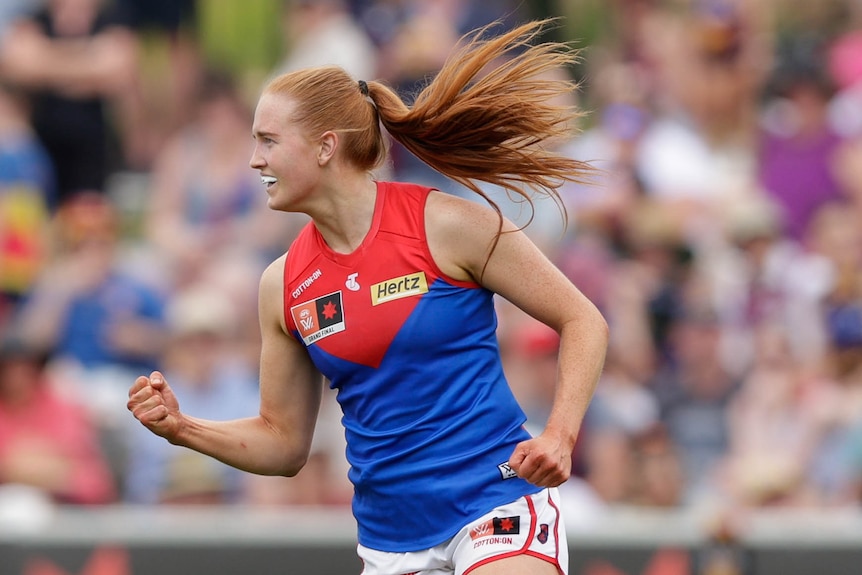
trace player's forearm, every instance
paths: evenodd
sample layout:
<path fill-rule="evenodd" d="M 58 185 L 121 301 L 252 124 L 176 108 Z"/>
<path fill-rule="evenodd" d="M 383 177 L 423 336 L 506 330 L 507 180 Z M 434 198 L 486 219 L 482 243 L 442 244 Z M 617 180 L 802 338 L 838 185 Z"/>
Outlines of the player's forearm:
<path fill-rule="evenodd" d="M 306 442 L 297 437 L 286 437 L 260 416 L 228 421 L 214 421 L 184 416 L 184 423 L 177 437 L 171 439 L 172 443 L 198 451 L 244 471 L 262 475 L 278 475 L 293 476 L 303 467 L 307 459 L 310 441 Z"/>
<path fill-rule="evenodd" d="M 547 422 L 546 430 L 561 435 L 574 446 L 582 422 L 594 392 L 603 368 L 608 342 L 608 327 L 606 321 L 596 309 L 580 321 L 567 324 L 563 329 L 561 334 L 557 385 L 552 410 Z"/>
<path fill-rule="evenodd" d="M 28 24 L 20 24 L 9 33 L 8 39 L 0 49 L 0 68 L 11 81 L 28 88 L 48 88 L 74 94 L 80 97 L 113 94 L 123 90 L 132 79 L 137 57 L 137 44 L 133 34 L 121 29 L 107 30 L 94 37 L 83 38 L 49 38 L 36 28 Z"/>

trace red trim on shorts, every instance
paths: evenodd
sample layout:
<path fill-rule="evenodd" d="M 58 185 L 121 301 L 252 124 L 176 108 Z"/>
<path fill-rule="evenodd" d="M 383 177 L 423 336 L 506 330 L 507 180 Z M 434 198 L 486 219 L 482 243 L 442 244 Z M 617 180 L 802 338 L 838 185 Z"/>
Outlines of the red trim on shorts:
<path fill-rule="evenodd" d="M 553 563 L 556 565 L 560 575 L 564 575 L 564 571 L 559 563 L 560 552 L 559 547 L 560 542 L 559 539 L 559 526 L 561 514 L 559 508 L 553 501 L 550 491 L 548 491 L 548 503 L 556 512 L 556 519 L 554 525 L 555 551 L 555 560 Z"/>
<path fill-rule="evenodd" d="M 528 495 L 524 497 L 528 505 L 531 519 L 530 523 L 531 527 L 523 547 L 519 550 L 498 555 L 487 558 L 470 566 L 469 568 L 465 570 L 463 575 L 467 575 L 475 569 L 498 560 L 525 554 L 529 554 L 529 547 L 535 534 L 537 517 L 534 505 L 531 496 Z M 547 560 L 549 558 L 543 557 Z"/>
<path fill-rule="evenodd" d="M 551 558 L 544 554 L 534 551 L 528 550 L 522 554 L 530 556 L 543 560 L 555 566 L 560 574 L 561 575 L 565 575 L 559 563 L 558 558 Z"/>

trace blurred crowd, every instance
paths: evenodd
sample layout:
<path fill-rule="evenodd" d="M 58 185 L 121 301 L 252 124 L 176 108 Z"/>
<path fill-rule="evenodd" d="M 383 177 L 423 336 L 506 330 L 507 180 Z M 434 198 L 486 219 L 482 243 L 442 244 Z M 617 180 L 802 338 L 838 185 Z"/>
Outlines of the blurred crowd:
<path fill-rule="evenodd" d="M 535 241 L 604 312 L 612 332 L 606 367 L 573 455 L 574 475 L 564 488 L 573 524 L 616 504 L 676 509 L 717 503 L 741 508 L 860 506 L 862 497 L 862 2 L 846 0 L 813 3 L 794 0 L 564 0 L 545 2 L 457 0 L 286 0 L 280 4 L 284 47 L 264 77 L 308 65 L 338 63 L 358 79 L 384 79 L 409 98 L 437 70 L 463 33 L 499 19 L 501 27 L 530 18 L 563 16 L 551 34 L 583 50 L 578 69 L 562 70 L 582 85 L 570 103 L 586 112 L 559 151 L 594 164 L 591 182 L 561 188 L 567 222 L 556 203 L 514 204 L 499 190 L 486 191 Z M 295 479 L 252 477 L 154 437 L 125 411 L 126 391 L 137 375 L 163 370 L 188 414 L 211 418 L 243 417 L 257 412 L 257 279 L 264 266 L 284 252 L 306 217 L 269 211 L 258 175 L 249 168 L 251 108 L 260 85 L 206 57 L 195 32 L 199 9 L 194 0 L 7 0 L 0 4 L 0 484 L 31 486 L 58 504 L 244 503 L 266 505 L 349 505 L 339 410 L 331 392 L 325 395 L 310 462 Z M 556 334 L 499 300 L 499 341 L 508 376 L 534 430 L 541 430 L 550 407 L 555 378 Z M 458 195 L 466 192 L 396 147 L 379 177 L 424 183 Z"/>

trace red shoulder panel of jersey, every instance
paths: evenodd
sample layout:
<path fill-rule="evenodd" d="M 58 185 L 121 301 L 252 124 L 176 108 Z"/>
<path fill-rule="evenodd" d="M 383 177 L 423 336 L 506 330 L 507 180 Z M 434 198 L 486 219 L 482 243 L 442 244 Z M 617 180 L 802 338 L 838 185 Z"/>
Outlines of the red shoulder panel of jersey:
<path fill-rule="evenodd" d="M 289 250 L 285 270 L 285 312 L 288 329 L 308 346 L 314 345 L 332 356 L 377 368 L 402 326 L 422 297 L 426 296 L 435 280 L 443 275 L 431 259 L 424 233 L 424 205 L 430 188 L 405 184 L 379 183 L 373 223 L 363 243 L 350 255 L 332 252 L 311 222 L 304 228 Z"/>

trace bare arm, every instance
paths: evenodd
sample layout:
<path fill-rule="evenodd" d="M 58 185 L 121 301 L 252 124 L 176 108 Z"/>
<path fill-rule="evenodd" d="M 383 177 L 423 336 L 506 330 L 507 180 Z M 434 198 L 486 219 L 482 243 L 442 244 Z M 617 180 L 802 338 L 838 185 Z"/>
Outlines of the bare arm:
<path fill-rule="evenodd" d="M 17 84 L 28 87 L 53 89 L 81 97 L 118 94 L 128 90 L 128 86 L 136 81 L 138 52 L 137 41 L 132 33 L 120 27 L 110 28 L 90 38 L 49 38 L 30 22 L 22 20 L 12 27 L 0 48 L 0 72 L 8 79 Z"/>
<path fill-rule="evenodd" d="M 261 402 L 259 416 L 229 421 L 209 421 L 182 414 L 174 396 L 161 374 L 155 371 L 150 377 L 139 377 L 131 389 L 128 407 L 140 421 L 152 431 L 171 442 L 203 453 L 242 470 L 264 475 L 295 475 L 306 463 L 321 399 L 323 381 L 303 346 L 287 334 L 282 313 L 282 295 L 284 256 L 265 270 L 261 281 L 259 310 L 262 336 L 261 369 Z"/>
<path fill-rule="evenodd" d="M 485 206 L 451 196 L 434 193 L 429 199 L 426 211 L 426 222 L 429 245 L 436 262 L 444 272 L 456 279 L 480 281 L 482 285 L 505 298 L 531 316 L 555 329 L 561 335 L 556 390 L 552 409 L 544 431 L 540 436 L 518 446 L 510 462 L 519 475 L 535 484 L 545 486 L 558 485 L 568 479 L 571 468 L 571 455 L 580 427 L 601 372 L 608 343 L 608 325 L 598 310 L 522 232 L 503 233 L 489 260 L 488 256 L 499 222 L 497 214 Z M 506 220 L 503 230 L 515 230 L 515 225 Z"/>
<path fill-rule="evenodd" d="M 185 212 L 186 192 L 184 188 L 185 173 L 188 169 L 190 144 L 182 131 L 170 139 L 157 157 L 153 168 L 149 192 L 150 200 L 145 219 L 145 234 L 159 248 L 179 259 L 182 266 L 205 255 L 205 241 L 200 232 L 196 233 L 185 224 Z"/>

